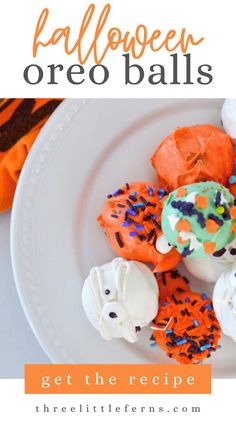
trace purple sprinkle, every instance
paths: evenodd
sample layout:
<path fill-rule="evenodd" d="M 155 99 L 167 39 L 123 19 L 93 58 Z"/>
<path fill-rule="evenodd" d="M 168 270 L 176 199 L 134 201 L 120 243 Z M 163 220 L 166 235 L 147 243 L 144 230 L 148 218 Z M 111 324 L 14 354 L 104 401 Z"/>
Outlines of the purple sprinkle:
<path fill-rule="evenodd" d="M 144 226 L 137 224 L 135 224 L 135 229 L 140 230 L 144 230 L 145 229 Z"/>
<path fill-rule="evenodd" d="M 121 226 L 122 224 L 122 227 L 126 227 L 130 226 L 130 222 L 124 221 L 126 222 L 122 222 Z"/>
<path fill-rule="evenodd" d="M 190 298 L 188 297 L 186 297 L 185 300 L 185 302 L 190 302 Z"/>
<path fill-rule="evenodd" d="M 128 234 L 133 237 L 137 236 L 137 232 L 133 231 Z"/>
<path fill-rule="evenodd" d="M 164 301 L 163 306 L 165 306 L 169 305 L 169 302 L 165 302 Z"/>
<path fill-rule="evenodd" d="M 214 221 L 220 226 L 222 226 L 224 223 L 225 222 L 213 214 L 209 214 L 208 218 L 212 219 Z"/>
<path fill-rule="evenodd" d="M 193 248 L 191 251 L 189 247 L 185 247 L 182 252 L 182 256 L 185 257 L 191 255 L 192 251 L 193 253 Z"/>
<path fill-rule="evenodd" d="M 127 213 L 133 216 L 137 216 L 139 214 L 137 212 L 131 209 L 127 209 Z"/>
<path fill-rule="evenodd" d="M 215 206 L 217 207 L 221 205 L 221 195 L 220 191 L 217 191 L 215 201 Z"/>
<path fill-rule="evenodd" d="M 229 211 L 225 206 L 224 204 L 224 208 L 225 210 L 222 216 L 223 216 L 224 220 L 230 220 L 231 218 Z"/>

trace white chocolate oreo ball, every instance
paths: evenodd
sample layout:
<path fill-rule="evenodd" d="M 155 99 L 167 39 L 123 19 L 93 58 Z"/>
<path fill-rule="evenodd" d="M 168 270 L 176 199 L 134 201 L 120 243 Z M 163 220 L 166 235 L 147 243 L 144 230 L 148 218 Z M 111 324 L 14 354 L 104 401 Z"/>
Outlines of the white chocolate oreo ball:
<path fill-rule="evenodd" d="M 236 143 L 236 99 L 226 99 L 223 104 L 223 105 L 221 113 L 221 117 L 224 129 L 227 134 L 233 139 L 234 143 Z"/>
<path fill-rule="evenodd" d="M 223 333 L 227 335 L 236 341 L 236 264 L 232 264 L 230 268 L 224 271 L 219 278 L 216 283 L 213 294 L 213 304 L 215 312 Z"/>
<path fill-rule="evenodd" d="M 212 257 L 206 258 L 184 258 L 183 260 L 184 264 L 189 272 L 195 277 L 205 282 L 210 283 L 215 283 L 222 273 L 232 264 L 225 259 L 216 258 Z"/>
<path fill-rule="evenodd" d="M 123 338 L 132 343 L 137 341 L 137 332 L 149 324 L 156 315 L 158 311 L 158 299 L 159 291 L 155 276 L 147 266 L 142 263 L 135 261 L 128 261 L 118 257 L 110 262 L 99 267 L 93 267 L 85 281 L 82 292 L 82 302 L 84 310 L 90 322 L 100 333 L 103 338 L 107 340 L 114 338 Z"/>

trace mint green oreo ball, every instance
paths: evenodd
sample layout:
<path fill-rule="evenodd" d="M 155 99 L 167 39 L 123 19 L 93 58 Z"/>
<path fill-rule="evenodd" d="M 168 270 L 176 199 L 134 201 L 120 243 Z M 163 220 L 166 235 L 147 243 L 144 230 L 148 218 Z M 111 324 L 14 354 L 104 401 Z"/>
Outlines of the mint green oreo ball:
<path fill-rule="evenodd" d="M 216 257 L 222 254 L 225 246 L 232 241 L 235 236 L 236 228 L 236 212 L 235 199 L 226 187 L 214 182 L 202 182 L 183 186 L 170 193 L 164 204 L 162 215 L 162 230 L 169 243 L 175 246 L 176 248 L 183 257 L 189 256 L 199 258 L 204 258 L 212 255 Z"/>

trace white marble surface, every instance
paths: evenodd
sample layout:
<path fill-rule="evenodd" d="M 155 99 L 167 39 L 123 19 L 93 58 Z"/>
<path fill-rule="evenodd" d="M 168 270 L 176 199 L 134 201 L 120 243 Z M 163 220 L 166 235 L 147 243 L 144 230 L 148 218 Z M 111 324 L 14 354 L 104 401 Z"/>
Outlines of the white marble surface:
<path fill-rule="evenodd" d="M 26 319 L 20 304 L 14 281 L 11 264 L 10 253 L 10 213 L 0 214 L 0 378 L 23 378 L 24 374 L 24 363 L 49 363 L 50 361 L 40 346 L 33 333 Z"/>

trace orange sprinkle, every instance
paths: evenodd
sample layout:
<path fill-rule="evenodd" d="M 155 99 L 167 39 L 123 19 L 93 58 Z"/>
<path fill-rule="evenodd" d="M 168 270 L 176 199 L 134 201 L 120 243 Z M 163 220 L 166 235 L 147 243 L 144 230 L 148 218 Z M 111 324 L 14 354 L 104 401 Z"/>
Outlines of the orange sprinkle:
<path fill-rule="evenodd" d="M 179 244 L 185 244 L 189 241 L 187 240 L 183 240 L 179 235 L 177 241 Z"/>
<path fill-rule="evenodd" d="M 184 231 L 189 232 L 191 228 L 191 224 L 185 219 L 181 219 L 181 220 L 177 222 L 176 227 L 177 231 Z"/>
<path fill-rule="evenodd" d="M 235 235 L 236 233 L 236 223 L 235 221 L 232 227 L 232 230 Z"/>
<path fill-rule="evenodd" d="M 216 248 L 216 244 L 213 242 L 212 242 L 208 241 L 210 242 L 205 242 L 204 245 L 204 249 L 207 254 L 211 254 L 214 253 L 214 252 Z"/>
<path fill-rule="evenodd" d="M 206 228 L 207 232 L 212 234 L 216 232 L 218 230 L 219 226 L 214 220 L 210 219 L 209 218 L 206 222 Z"/>
<path fill-rule="evenodd" d="M 176 195 L 177 198 L 185 196 L 187 193 L 187 189 L 183 187 L 182 187 L 178 189 Z"/>
<path fill-rule="evenodd" d="M 230 209 L 230 212 L 231 218 L 235 219 L 236 217 L 236 206 L 232 206 Z"/>
<path fill-rule="evenodd" d="M 196 196 L 195 201 L 197 205 L 200 209 L 204 209 L 205 208 L 208 206 L 208 198 L 206 196 L 200 195 L 198 196 Z"/>

